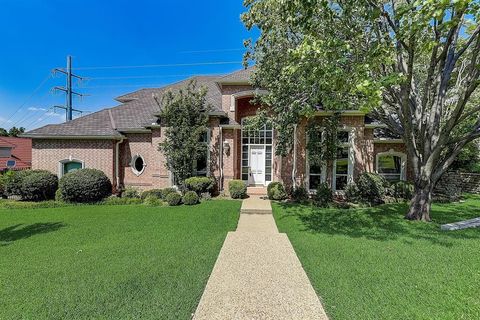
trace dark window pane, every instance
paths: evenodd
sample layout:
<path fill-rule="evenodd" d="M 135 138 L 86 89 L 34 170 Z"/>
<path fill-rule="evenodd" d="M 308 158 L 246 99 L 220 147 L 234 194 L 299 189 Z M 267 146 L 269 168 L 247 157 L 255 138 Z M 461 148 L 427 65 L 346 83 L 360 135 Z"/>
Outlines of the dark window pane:
<path fill-rule="evenodd" d="M 308 172 L 315 174 L 321 174 L 322 170 L 322 167 L 319 165 L 314 165 L 310 164 L 310 171 Z"/>
<path fill-rule="evenodd" d="M 207 153 L 203 154 L 197 159 L 196 164 L 196 170 L 197 174 L 203 173 L 206 174 L 207 170 Z"/>
<path fill-rule="evenodd" d="M 248 174 L 242 174 L 242 180 L 244 181 L 248 181 Z"/>
<path fill-rule="evenodd" d="M 242 141 L 243 144 L 248 144 L 249 143 L 249 139 L 247 138 L 243 138 Z"/>
<path fill-rule="evenodd" d="M 349 141 L 349 132 L 345 131 L 341 131 L 337 133 L 337 138 L 339 143 L 348 143 Z"/>
<path fill-rule="evenodd" d="M 266 181 L 271 181 L 272 180 L 271 175 L 266 175 L 265 177 Z"/>
<path fill-rule="evenodd" d="M 136 159 L 135 158 L 134 167 L 137 172 L 141 172 L 143 170 L 144 166 L 144 161 L 142 157 L 138 157 Z"/>
<path fill-rule="evenodd" d="M 348 149 L 349 148 L 341 148 L 337 150 L 337 159 L 347 159 L 349 154 Z"/>
<path fill-rule="evenodd" d="M 347 184 L 348 179 L 347 176 L 337 176 L 336 179 L 336 190 L 345 190 L 345 188 Z"/>
<path fill-rule="evenodd" d="M 248 159 L 246 160 L 242 160 L 242 166 L 244 167 L 248 167 Z"/>
<path fill-rule="evenodd" d="M 64 174 L 75 171 L 76 170 L 82 169 L 82 164 L 78 162 L 69 162 L 64 164 Z"/>
<path fill-rule="evenodd" d="M 314 190 L 316 190 L 320 184 L 321 182 L 321 176 L 319 175 L 310 175 L 309 184 L 309 189 Z"/>
<path fill-rule="evenodd" d="M 383 156 L 379 157 L 378 163 L 378 167 L 377 169 L 378 173 L 382 173 L 399 174 L 401 173 L 401 158 L 397 156 L 387 155 L 388 156 Z"/>

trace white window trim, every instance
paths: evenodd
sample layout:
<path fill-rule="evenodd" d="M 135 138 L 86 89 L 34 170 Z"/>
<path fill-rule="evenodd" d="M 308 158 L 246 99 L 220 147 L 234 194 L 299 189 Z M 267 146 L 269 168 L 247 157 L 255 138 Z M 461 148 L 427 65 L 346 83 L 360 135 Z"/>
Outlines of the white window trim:
<path fill-rule="evenodd" d="M 83 160 L 75 159 L 71 157 L 68 159 L 64 159 L 59 161 L 58 169 L 59 175 L 59 177 L 63 177 L 65 173 L 64 172 L 64 164 L 72 162 L 79 163 L 81 164 L 81 168 L 84 169 L 85 167 L 84 161 Z"/>
<path fill-rule="evenodd" d="M 322 164 L 321 173 L 319 174 L 312 174 L 311 175 L 310 170 L 309 151 L 307 147 L 306 154 L 306 173 L 307 171 L 306 178 L 306 186 L 310 193 L 314 193 L 316 190 L 310 188 L 310 175 L 319 176 L 320 176 L 320 180 L 322 184 L 326 182 L 326 166 Z M 323 133 L 325 128 L 321 128 L 321 138 L 323 142 L 324 137 Z M 307 133 L 306 138 L 306 145 L 308 145 L 309 141 L 309 136 Z"/>
<path fill-rule="evenodd" d="M 147 165 L 145 161 L 145 158 L 139 154 L 136 154 L 136 155 L 132 157 L 130 164 L 132 172 L 138 177 L 139 176 L 143 174 Z M 141 158 L 143 162 L 143 166 L 142 170 L 138 171 L 135 167 L 135 163 L 138 158 Z"/>
<path fill-rule="evenodd" d="M 404 153 L 395 151 L 391 148 L 389 151 L 378 153 L 376 155 L 376 159 L 375 172 L 380 175 L 382 176 L 384 175 L 378 172 L 379 162 L 379 158 L 383 156 L 397 156 L 401 158 L 401 165 L 400 180 L 402 181 L 406 181 L 407 165 L 407 155 Z"/>
<path fill-rule="evenodd" d="M 353 183 L 353 175 L 355 163 L 355 153 L 354 149 L 355 137 L 355 131 L 353 127 L 346 127 L 344 126 L 340 128 L 339 127 L 338 132 L 349 132 L 349 142 L 341 145 L 345 147 L 349 147 L 348 154 L 348 164 L 347 183 Z M 336 187 L 336 160 L 333 161 L 332 176 L 332 191 L 337 192 Z M 310 167 L 308 159 L 308 149 L 307 151 L 307 161 L 306 165 L 307 169 L 307 178 L 306 180 L 307 186 L 310 192 L 314 192 L 316 190 L 310 189 Z M 321 181 L 322 183 L 326 182 L 326 176 L 327 168 L 326 164 L 323 164 L 321 172 Z M 323 138 L 323 128 L 322 130 L 322 140 Z M 313 175 L 318 175 L 317 173 Z M 338 192 L 343 192 L 342 190 Z"/>

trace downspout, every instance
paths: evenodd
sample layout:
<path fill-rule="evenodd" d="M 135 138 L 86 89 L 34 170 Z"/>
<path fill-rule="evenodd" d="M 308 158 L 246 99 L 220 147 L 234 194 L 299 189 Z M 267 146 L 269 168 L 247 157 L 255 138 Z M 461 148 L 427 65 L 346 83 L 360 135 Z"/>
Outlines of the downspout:
<path fill-rule="evenodd" d="M 223 191 L 223 174 L 224 176 L 223 169 L 223 128 L 222 128 L 219 123 L 219 137 L 220 143 L 219 150 L 220 148 L 219 162 L 220 176 L 219 187 L 219 191 Z"/>
<path fill-rule="evenodd" d="M 119 165 L 120 157 L 119 153 L 120 149 L 120 144 L 123 143 L 124 139 L 125 138 L 121 138 L 116 144 L 116 148 L 115 153 L 116 153 L 115 166 L 116 187 L 116 191 L 118 192 L 119 191 L 120 181 L 119 173 L 120 169 L 119 170 L 120 164 Z"/>
<path fill-rule="evenodd" d="M 292 188 L 296 188 L 296 183 L 297 163 L 297 124 L 294 124 L 293 146 L 293 159 L 292 178 Z"/>

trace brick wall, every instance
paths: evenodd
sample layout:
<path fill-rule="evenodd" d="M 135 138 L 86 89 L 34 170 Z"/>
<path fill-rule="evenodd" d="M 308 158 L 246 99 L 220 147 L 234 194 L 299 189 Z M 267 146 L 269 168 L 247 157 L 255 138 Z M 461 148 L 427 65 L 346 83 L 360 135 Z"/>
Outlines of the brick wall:
<path fill-rule="evenodd" d="M 457 197 L 462 193 L 471 193 L 480 194 L 480 174 L 460 172 L 458 171 L 447 171 L 443 176 L 437 184 L 435 190 L 435 194 L 442 196 L 447 196 L 451 198 Z"/>
<path fill-rule="evenodd" d="M 110 140 L 68 140 L 34 139 L 32 143 L 32 168 L 47 170 L 60 176 L 59 167 L 60 161 L 68 159 L 74 159 L 83 161 L 86 168 L 95 168 L 103 171 L 110 179 L 113 184 L 115 180 L 114 173 L 114 150 L 116 141 Z"/>

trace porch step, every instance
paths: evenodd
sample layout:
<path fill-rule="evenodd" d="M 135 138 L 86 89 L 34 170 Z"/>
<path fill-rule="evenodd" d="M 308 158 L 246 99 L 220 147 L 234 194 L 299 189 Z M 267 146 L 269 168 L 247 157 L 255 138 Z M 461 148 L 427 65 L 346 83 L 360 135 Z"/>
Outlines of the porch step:
<path fill-rule="evenodd" d="M 247 195 L 252 196 L 257 196 L 255 195 L 262 196 L 266 196 L 267 194 L 267 188 L 262 186 L 263 187 L 247 187 Z"/>
<path fill-rule="evenodd" d="M 265 199 L 266 198 L 256 195 L 251 195 L 250 197 L 246 199 L 242 202 L 241 213 L 242 214 L 270 214 L 272 213 L 272 209 L 270 203 L 270 201 Z"/>

